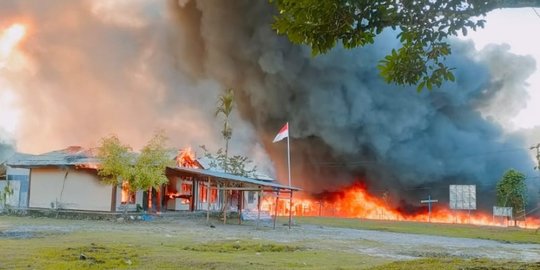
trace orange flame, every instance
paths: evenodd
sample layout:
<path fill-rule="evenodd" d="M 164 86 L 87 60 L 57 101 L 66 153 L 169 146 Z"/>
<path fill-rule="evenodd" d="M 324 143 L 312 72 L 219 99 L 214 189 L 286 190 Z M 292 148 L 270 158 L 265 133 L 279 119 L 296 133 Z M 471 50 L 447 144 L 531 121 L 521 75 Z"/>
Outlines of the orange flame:
<path fill-rule="evenodd" d="M 98 170 L 100 168 L 100 164 L 96 163 L 83 163 L 85 164 L 80 164 L 76 166 L 79 169 L 85 169 Z"/>
<path fill-rule="evenodd" d="M 167 197 L 170 199 L 180 199 L 181 203 L 185 204 L 189 203 L 189 199 L 191 198 L 191 195 L 183 193 L 177 192 L 171 192 L 167 194 Z"/>
<path fill-rule="evenodd" d="M 370 219 L 426 222 L 430 221 L 436 223 L 452 223 L 495 226 L 506 226 L 513 225 L 506 218 L 494 217 L 490 214 L 481 212 L 477 210 L 471 212 L 464 210 L 451 210 L 441 204 L 433 204 L 431 216 L 427 210 L 412 214 L 403 213 L 398 210 L 391 207 L 387 200 L 387 195 L 380 198 L 374 196 L 368 193 L 365 187 L 356 185 L 348 188 L 337 198 L 331 200 L 319 200 L 307 198 L 293 198 L 292 207 L 289 203 L 289 199 L 284 198 L 278 199 L 277 212 L 277 216 L 288 216 L 291 210 L 293 216 L 329 216 Z M 276 197 L 264 197 L 262 203 L 261 209 L 269 212 L 273 215 L 275 213 Z M 518 226 L 526 228 L 536 228 L 540 226 L 540 219 L 537 219 L 528 217 L 525 221 L 518 221 Z"/>
<path fill-rule="evenodd" d="M 13 24 L 5 30 L 0 36 L 0 59 L 8 57 L 13 50 L 22 39 L 26 33 L 26 27 L 21 24 Z"/>
<path fill-rule="evenodd" d="M 200 167 L 197 161 L 194 153 L 191 148 L 192 147 L 186 147 L 188 148 L 180 149 L 176 157 L 176 162 L 178 167 L 194 168 L 198 168 Z"/>

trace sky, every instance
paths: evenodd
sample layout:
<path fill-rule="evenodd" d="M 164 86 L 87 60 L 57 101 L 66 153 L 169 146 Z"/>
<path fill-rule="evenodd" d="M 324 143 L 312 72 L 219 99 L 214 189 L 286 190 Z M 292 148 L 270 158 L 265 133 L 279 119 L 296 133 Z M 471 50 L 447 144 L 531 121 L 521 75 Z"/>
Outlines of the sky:
<path fill-rule="evenodd" d="M 528 90 L 530 97 L 525 108 L 515 117 L 509 126 L 505 126 L 508 130 L 525 129 L 540 127 L 540 72 L 538 68 L 540 61 L 540 38 L 536 34 L 540 26 L 540 16 L 531 8 L 524 9 L 511 9 L 497 10 L 489 13 L 486 18 L 487 22 L 486 27 L 475 32 L 471 31 L 468 36 L 459 38 L 473 41 L 477 49 L 480 50 L 487 45 L 492 43 L 501 44 L 508 44 L 511 52 L 522 55 L 530 55 L 536 60 L 537 70 L 528 80 L 529 84 Z M 20 113 L 17 108 L 17 95 L 15 91 L 5 86 L 10 84 L 5 82 L 7 79 L 0 77 L 0 136 L 5 138 L 17 133 L 18 124 Z M 0 69 L 17 69 L 21 62 L 25 62 L 24 55 L 15 49 L 8 57 L 3 52 L 4 48 L 0 48 Z M 7 29 L 0 29 L 0 40 L 2 37 L 2 33 Z"/>
<path fill-rule="evenodd" d="M 506 9 L 496 10 L 489 13 L 486 19 L 487 23 L 484 29 L 469 32 L 469 36 L 460 38 L 474 41 L 476 49 L 481 49 L 489 44 L 509 44 L 511 52 L 522 55 L 531 55 L 536 61 L 537 71 L 528 79 L 529 85 L 528 90 L 530 97 L 526 106 L 512 121 L 515 126 L 507 128 L 513 129 L 526 128 L 532 128 L 536 126 L 540 126 L 540 37 L 540 15 L 537 15 L 532 8 L 524 8 L 522 9 Z M 535 10 L 540 14 L 540 9 Z"/>

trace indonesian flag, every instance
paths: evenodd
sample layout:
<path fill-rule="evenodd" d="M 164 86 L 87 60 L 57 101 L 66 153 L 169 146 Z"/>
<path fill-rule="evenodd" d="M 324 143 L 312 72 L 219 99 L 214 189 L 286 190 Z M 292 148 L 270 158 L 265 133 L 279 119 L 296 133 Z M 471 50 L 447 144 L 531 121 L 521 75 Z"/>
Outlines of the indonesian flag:
<path fill-rule="evenodd" d="M 280 130 L 274 139 L 273 142 L 274 143 L 278 142 L 289 136 L 288 125 L 288 123 L 286 123 Z"/>

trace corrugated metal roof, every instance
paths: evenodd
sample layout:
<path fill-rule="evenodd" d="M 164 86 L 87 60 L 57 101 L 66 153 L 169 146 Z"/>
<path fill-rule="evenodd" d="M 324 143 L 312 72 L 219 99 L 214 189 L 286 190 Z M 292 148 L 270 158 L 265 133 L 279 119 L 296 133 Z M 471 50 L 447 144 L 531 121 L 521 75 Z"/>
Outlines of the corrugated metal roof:
<path fill-rule="evenodd" d="M 99 161 L 96 157 L 96 148 L 87 149 L 77 146 L 73 146 L 65 149 L 50 152 L 38 155 L 35 155 L 19 153 L 14 154 L 7 162 L 8 166 L 17 168 L 28 168 L 54 166 L 72 166 L 96 169 L 99 164 Z M 220 171 L 216 171 L 207 169 L 203 169 L 179 167 L 167 167 L 170 169 L 195 175 L 207 176 L 227 180 L 248 183 L 268 187 L 284 189 L 301 190 L 296 187 L 291 187 L 275 183 L 267 180 L 255 179 L 231 174 Z"/>
<path fill-rule="evenodd" d="M 87 149 L 77 146 L 73 146 L 65 149 L 50 152 L 38 155 L 25 154 L 21 153 L 16 153 L 7 161 L 7 165 L 13 167 L 21 167 L 26 168 L 33 167 L 56 166 L 83 166 L 88 167 L 88 165 L 94 165 L 99 163 L 98 159 L 95 156 L 96 148 Z"/>
<path fill-rule="evenodd" d="M 202 158 L 197 158 L 196 161 L 201 165 L 202 169 L 223 173 L 226 171 L 220 166 L 219 166 L 217 161 L 212 159 L 208 157 L 200 157 Z M 255 172 L 253 176 L 253 180 L 254 179 L 265 181 L 275 181 L 275 179 L 274 179 L 268 175 L 260 172 Z"/>
<path fill-rule="evenodd" d="M 259 180 L 245 177 L 221 172 L 193 168 L 175 167 L 168 167 L 169 169 L 189 174 L 200 176 L 212 177 L 221 179 L 234 181 L 252 184 L 262 186 L 275 188 L 286 189 L 290 189 L 296 191 L 302 190 L 300 188 L 278 184 L 277 183 Z"/>

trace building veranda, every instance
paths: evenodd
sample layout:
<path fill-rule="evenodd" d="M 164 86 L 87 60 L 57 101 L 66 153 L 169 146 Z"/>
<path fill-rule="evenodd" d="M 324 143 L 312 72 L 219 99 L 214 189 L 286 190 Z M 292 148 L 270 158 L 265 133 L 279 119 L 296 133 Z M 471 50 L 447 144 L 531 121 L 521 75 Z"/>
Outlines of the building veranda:
<path fill-rule="evenodd" d="M 262 211 L 268 216 L 270 210 L 275 210 L 274 206 L 261 210 L 263 200 L 272 206 L 280 196 L 291 197 L 298 188 L 281 185 L 270 179 L 256 179 L 230 174 L 220 171 L 204 168 L 199 161 L 193 162 L 190 167 L 176 166 L 170 166 L 166 168 L 167 183 L 156 189 L 132 192 L 126 185 L 115 186 L 104 183 L 98 174 L 99 162 L 95 156 L 95 149 L 87 149 L 76 146 L 39 155 L 16 154 L 8 161 L 7 165 L 12 168 L 23 168 L 29 170 L 26 201 L 21 204 L 19 208 L 36 209 L 52 209 L 68 211 L 107 212 L 111 213 L 142 210 L 151 213 L 157 214 L 176 211 L 205 211 L 208 219 L 211 213 L 219 212 L 225 222 L 228 212 L 237 212 L 241 218 L 259 219 Z"/>

